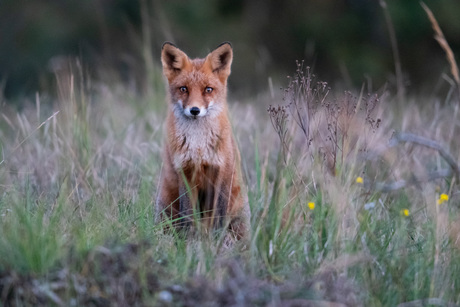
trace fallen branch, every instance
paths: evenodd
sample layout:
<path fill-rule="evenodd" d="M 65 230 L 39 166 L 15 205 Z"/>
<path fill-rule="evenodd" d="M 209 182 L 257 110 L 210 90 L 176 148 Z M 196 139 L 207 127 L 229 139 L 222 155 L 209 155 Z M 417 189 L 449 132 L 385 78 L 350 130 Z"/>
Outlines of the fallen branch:
<path fill-rule="evenodd" d="M 413 301 L 401 303 L 396 306 L 401 307 L 420 307 L 429 305 L 438 306 L 458 307 L 459 306 L 454 303 L 447 302 L 439 298 L 429 298 L 425 299 L 415 300 Z"/>
<path fill-rule="evenodd" d="M 451 177 L 453 173 L 451 169 L 441 169 L 441 170 L 428 173 L 424 178 L 414 178 L 407 180 L 400 180 L 390 183 L 377 183 L 373 184 L 364 182 L 364 187 L 369 189 L 371 188 L 383 192 L 389 192 L 398 190 L 404 188 L 408 186 L 415 185 L 432 181 L 441 178 Z"/>
<path fill-rule="evenodd" d="M 400 180 L 389 183 L 385 183 L 377 182 L 379 183 L 364 182 L 364 187 L 368 189 L 372 189 L 384 192 L 389 192 L 401 189 L 411 185 L 415 185 L 436 180 L 436 179 L 450 177 L 455 175 L 457 181 L 460 176 L 460 166 L 455 161 L 452 155 L 438 143 L 427 138 L 408 133 L 396 133 L 390 141 L 390 147 L 394 147 L 402 143 L 411 143 L 424 146 L 438 151 L 441 156 L 448 164 L 451 168 L 442 169 L 435 171 L 428 172 L 423 178 L 413 178 L 405 180 Z"/>
<path fill-rule="evenodd" d="M 419 136 L 409 133 L 396 133 L 390 142 L 390 146 L 394 146 L 402 142 L 418 144 L 427 147 L 437 150 L 441 156 L 448 163 L 455 175 L 458 181 L 460 174 L 460 167 L 455 161 L 452 155 L 446 150 L 438 143 L 432 140 Z"/>

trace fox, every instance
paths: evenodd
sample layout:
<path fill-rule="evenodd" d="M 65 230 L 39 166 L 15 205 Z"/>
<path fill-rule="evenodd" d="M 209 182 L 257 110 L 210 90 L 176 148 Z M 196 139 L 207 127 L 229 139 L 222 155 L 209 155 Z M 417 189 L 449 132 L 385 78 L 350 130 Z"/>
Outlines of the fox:
<path fill-rule="evenodd" d="M 168 218 L 175 227 L 181 229 L 200 228 L 209 233 L 216 229 L 225 229 L 235 241 L 248 237 L 250 221 L 250 210 L 242 179 L 240 153 L 233 135 L 227 102 L 227 81 L 230 74 L 233 57 L 232 45 L 228 42 L 222 43 L 204 58 L 191 59 L 171 42 L 164 42 L 161 52 L 161 61 L 164 75 L 167 81 L 167 93 L 168 107 L 163 152 L 163 163 L 159 184 L 159 191 L 156 202 L 155 219 L 158 224 Z"/>

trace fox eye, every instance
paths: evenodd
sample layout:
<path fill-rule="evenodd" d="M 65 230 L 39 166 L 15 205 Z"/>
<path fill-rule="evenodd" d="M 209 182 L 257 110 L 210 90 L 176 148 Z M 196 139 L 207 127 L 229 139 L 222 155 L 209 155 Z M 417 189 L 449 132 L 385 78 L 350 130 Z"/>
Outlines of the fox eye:
<path fill-rule="evenodd" d="M 213 90 L 214 89 L 210 87 L 206 87 L 205 89 L 205 93 L 211 93 Z"/>
<path fill-rule="evenodd" d="M 183 86 L 179 87 L 180 92 L 185 93 L 189 92 L 188 91 L 187 87 L 186 86 Z"/>

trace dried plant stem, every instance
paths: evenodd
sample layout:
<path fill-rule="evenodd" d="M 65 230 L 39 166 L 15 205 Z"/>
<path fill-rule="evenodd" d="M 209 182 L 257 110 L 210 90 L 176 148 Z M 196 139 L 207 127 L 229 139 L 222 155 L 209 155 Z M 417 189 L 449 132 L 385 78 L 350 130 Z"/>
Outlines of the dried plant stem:
<path fill-rule="evenodd" d="M 437 21 L 432 12 L 424 2 L 421 2 L 421 6 L 425 11 L 432 25 L 432 27 L 435 33 L 434 37 L 437 41 L 446 54 L 447 59 L 449 63 L 451 69 L 451 73 L 453 77 L 456 82 L 458 93 L 458 100 L 460 104 L 460 81 L 459 70 L 455 58 L 454 54 L 447 41 Z"/>
<path fill-rule="evenodd" d="M 150 15 L 150 8 L 145 0 L 140 1 L 141 10 L 142 32 L 142 42 L 143 40 L 142 50 L 143 60 L 145 61 L 146 69 L 146 73 L 148 80 L 148 82 L 145 88 L 147 95 L 149 96 L 153 95 L 152 86 L 150 85 L 154 84 L 154 64 L 152 48 L 152 37 L 150 21 L 152 19 Z"/>
<path fill-rule="evenodd" d="M 383 10 L 386 23 L 388 28 L 390 40 L 391 41 L 392 51 L 395 63 L 395 74 L 396 78 L 397 94 L 399 101 L 402 101 L 404 97 L 404 85 L 402 72 L 401 63 L 396 36 L 395 30 L 393 26 L 393 23 L 386 4 L 385 0 L 380 0 L 380 4 Z"/>

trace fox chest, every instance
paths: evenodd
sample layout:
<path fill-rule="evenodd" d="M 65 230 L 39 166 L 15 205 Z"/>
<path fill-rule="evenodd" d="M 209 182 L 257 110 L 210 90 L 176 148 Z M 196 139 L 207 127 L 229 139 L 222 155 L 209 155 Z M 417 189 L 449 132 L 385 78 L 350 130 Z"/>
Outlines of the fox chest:
<path fill-rule="evenodd" d="M 222 152 L 220 152 L 220 148 L 222 145 L 222 141 L 220 137 L 217 133 L 210 131 L 200 131 L 200 129 L 181 131 L 180 133 L 176 133 L 175 140 L 175 145 L 176 149 L 173 155 L 173 163 L 176 170 L 184 169 L 192 166 L 194 167 L 204 165 L 220 166 L 223 165 L 225 158 Z"/>

